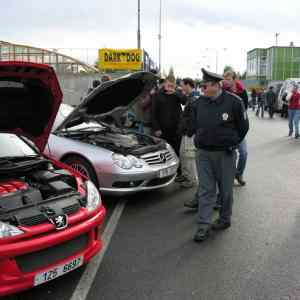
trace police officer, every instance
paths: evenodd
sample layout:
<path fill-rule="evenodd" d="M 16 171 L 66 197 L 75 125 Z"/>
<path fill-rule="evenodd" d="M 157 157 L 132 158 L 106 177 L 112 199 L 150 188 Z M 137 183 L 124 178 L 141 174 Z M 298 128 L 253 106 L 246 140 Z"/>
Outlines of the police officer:
<path fill-rule="evenodd" d="M 211 230 L 225 230 L 231 226 L 231 220 L 233 200 L 233 186 L 236 169 L 236 148 L 245 137 L 249 129 L 249 121 L 243 104 L 240 98 L 232 94 L 222 90 L 221 83 L 223 77 L 217 74 L 211 73 L 202 68 L 203 80 L 201 84 L 204 96 L 200 96 L 199 100 L 193 103 L 191 122 L 191 129 L 189 135 L 195 134 L 195 145 L 197 149 L 197 157 L 196 157 L 199 181 L 197 196 L 199 203 L 198 207 L 199 213 L 199 227 L 194 237 L 195 242 L 200 242 L 207 239 Z M 213 209 L 216 203 L 217 193 L 216 189 L 217 184 L 222 202 L 219 218 L 213 223 L 212 221 Z"/>

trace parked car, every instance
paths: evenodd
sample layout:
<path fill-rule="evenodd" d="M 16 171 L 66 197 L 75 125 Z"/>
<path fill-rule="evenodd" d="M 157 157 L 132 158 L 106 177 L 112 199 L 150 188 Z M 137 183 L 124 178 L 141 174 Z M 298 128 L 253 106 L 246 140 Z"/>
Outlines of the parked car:
<path fill-rule="evenodd" d="M 299 88 L 300 86 L 300 78 L 292 78 L 285 80 L 282 86 L 278 95 L 278 111 L 280 111 L 282 110 L 283 102 L 283 98 L 285 94 L 285 96 L 289 93 L 290 93 L 294 85 L 298 85 Z"/>
<path fill-rule="evenodd" d="M 102 205 L 100 195 L 94 184 L 69 167 L 42 155 L 62 98 L 62 94 L 55 73 L 51 67 L 37 64 L 16 62 L 0 62 L 0 220 L 0 297 L 16 293 L 44 283 L 66 274 L 78 268 L 87 262 L 100 251 L 102 245 L 99 233 L 99 227 L 104 222 L 105 209 Z"/>
<path fill-rule="evenodd" d="M 170 185 L 176 177 L 179 161 L 172 147 L 163 140 L 137 132 L 137 128 L 130 128 L 133 123 L 137 123 L 141 121 L 138 116 L 142 113 L 140 107 L 143 99 L 143 95 L 156 80 L 155 74 L 144 72 L 137 72 L 115 80 L 107 82 L 98 87 L 75 109 L 69 106 L 62 105 L 54 126 L 53 132 L 50 137 L 46 153 L 56 159 L 67 164 L 87 177 L 104 192 L 116 195 L 121 195 L 135 193 L 141 191 L 157 189 Z M 130 123 L 127 119 L 130 114 Z M 131 120 L 134 115 L 136 120 Z"/>

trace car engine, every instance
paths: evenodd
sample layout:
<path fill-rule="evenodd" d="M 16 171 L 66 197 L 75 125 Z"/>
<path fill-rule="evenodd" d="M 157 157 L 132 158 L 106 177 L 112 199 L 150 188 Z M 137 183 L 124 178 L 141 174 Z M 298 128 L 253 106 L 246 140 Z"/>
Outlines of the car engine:
<path fill-rule="evenodd" d="M 77 183 L 75 177 L 66 170 L 55 169 L 50 163 L 48 168 L 43 167 L 35 169 L 31 171 L 20 172 L 20 176 L 15 176 L 10 179 L 0 179 L 0 220 L 18 226 L 33 226 L 49 221 L 49 217 L 62 214 L 69 215 L 77 213 L 84 201 L 84 197 L 77 191 Z"/>

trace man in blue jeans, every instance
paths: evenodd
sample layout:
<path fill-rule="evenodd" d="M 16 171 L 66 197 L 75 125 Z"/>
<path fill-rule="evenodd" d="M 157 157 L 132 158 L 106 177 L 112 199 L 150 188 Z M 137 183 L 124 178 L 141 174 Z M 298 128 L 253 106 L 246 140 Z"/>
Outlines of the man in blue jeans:
<path fill-rule="evenodd" d="M 240 97 L 244 104 L 245 109 L 247 112 L 248 106 L 248 94 L 241 81 L 237 79 L 237 77 L 234 71 L 227 71 L 224 75 L 224 79 L 223 88 L 228 91 L 235 94 Z M 237 150 L 238 150 L 239 156 L 237 164 L 237 170 L 235 178 L 237 181 L 241 186 L 245 186 L 247 184 L 246 183 L 243 178 L 243 175 L 246 167 L 248 155 L 246 138 L 244 139 L 239 146 Z"/>
<path fill-rule="evenodd" d="M 287 100 L 289 101 L 288 107 L 289 127 L 289 136 L 292 136 L 294 132 L 294 128 L 295 130 L 295 138 L 299 140 L 299 128 L 300 108 L 300 94 L 298 90 L 298 86 L 296 84 L 293 88 L 293 89 L 291 94 L 287 96 Z"/>

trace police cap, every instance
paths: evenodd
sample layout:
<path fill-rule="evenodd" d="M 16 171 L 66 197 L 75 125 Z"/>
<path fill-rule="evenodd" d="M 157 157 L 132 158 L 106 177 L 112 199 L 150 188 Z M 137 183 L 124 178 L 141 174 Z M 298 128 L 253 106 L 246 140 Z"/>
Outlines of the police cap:
<path fill-rule="evenodd" d="M 224 80 L 223 76 L 219 75 L 219 74 L 208 71 L 203 68 L 201 70 L 203 74 L 203 78 L 200 84 L 203 84 L 207 82 L 219 82 L 223 80 Z"/>

